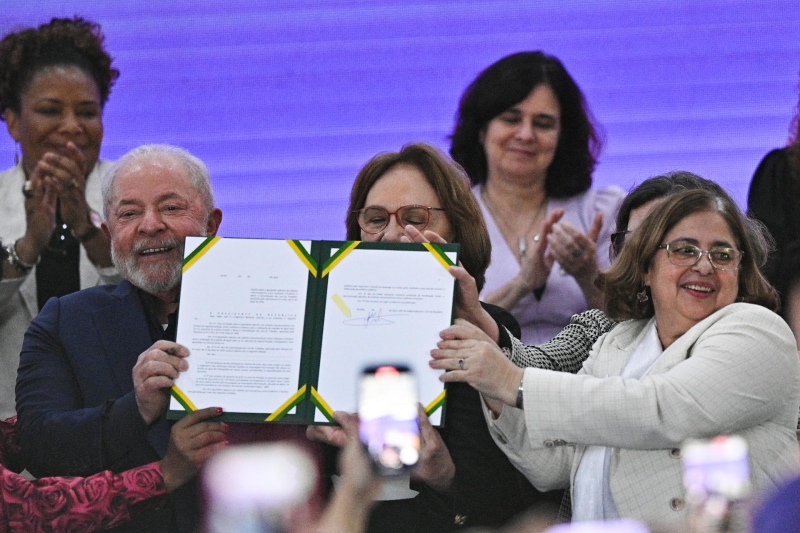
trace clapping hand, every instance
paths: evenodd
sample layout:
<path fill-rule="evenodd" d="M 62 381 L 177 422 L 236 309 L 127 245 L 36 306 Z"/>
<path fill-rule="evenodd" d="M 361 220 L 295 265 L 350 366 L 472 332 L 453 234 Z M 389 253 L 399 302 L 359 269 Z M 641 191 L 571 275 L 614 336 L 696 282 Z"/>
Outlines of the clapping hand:
<path fill-rule="evenodd" d="M 597 261 L 597 242 L 603 223 L 603 213 L 596 214 L 593 224 L 585 235 L 566 221 L 553 225 L 552 230 L 548 238 L 550 253 L 565 272 L 578 279 L 590 277 L 594 279 L 599 269 Z"/>
<path fill-rule="evenodd" d="M 86 177 L 89 172 L 87 161 L 82 151 L 71 141 L 64 146 L 63 153 L 47 152 L 40 163 L 44 167 L 51 182 L 58 192 L 61 217 L 73 230 L 77 234 L 83 234 L 89 221 L 89 209 L 86 199 Z"/>
<path fill-rule="evenodd" d="M 540 231 L 536 236 L 529 252 L 522 256 L 520 260 L 520 271 L 518 275 L 527 292 L 531 292 L 541 288 L 545 285 L 555 260 L 553 254 L 548 252 L 548 244 L 552 232 L 557 226 L 565 211 L 559 208 L 553 210 L 544 223 Z"/>

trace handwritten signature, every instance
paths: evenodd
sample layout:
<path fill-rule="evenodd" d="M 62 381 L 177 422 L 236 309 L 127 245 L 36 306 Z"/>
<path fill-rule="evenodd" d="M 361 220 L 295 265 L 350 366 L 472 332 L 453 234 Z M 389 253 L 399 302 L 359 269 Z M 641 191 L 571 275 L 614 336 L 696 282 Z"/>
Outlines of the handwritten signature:
<path fill-rule="evenodd" d="M 345 325 L 363 327 L 391 325 L 395 322 L 389 319 L 389 317 L 406 316 L 402 314 L 384 315 L 381 308 L 376 310 L 372 309 L 365 316 L 359 317 L 355 317 L 348 319 L 343 322 Z"/>

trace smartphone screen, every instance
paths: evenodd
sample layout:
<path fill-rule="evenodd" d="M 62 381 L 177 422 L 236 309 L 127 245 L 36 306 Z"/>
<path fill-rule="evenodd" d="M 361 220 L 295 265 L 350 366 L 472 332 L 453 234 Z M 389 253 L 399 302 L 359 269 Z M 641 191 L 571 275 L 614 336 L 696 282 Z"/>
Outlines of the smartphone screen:
<path fill-rule="evenodd" d="M 363 371 L 359 386 L 359 431 L 361 440 L 364 444 L 378 472 L 384 475 L 397 475 L 402 474 L 415 465 L 419 459 L 420 450 L 417 383 L 413 374 L 408 367 L 395 365 L 381 365 L 367 368 Z"/>
<path fill-rule="evenodd" d="M 643 523 L 637 520 L 631 519 L 620 519 L 616 520 L 575 522 L 555 525 L 547 529 L 544 533 L 650 533 L 650 529 Z"/>
<path fill-rule="evenodd" d="M 203 484 L 207 498 L 204 531 L 208 533 L 250 532 L 276 532 L 289 530 L 288 519 L 293 515 L 292 510 L 305 508 L 315 489 L 318 477 L 316 461 L 304 450 L 288 442 L 272 442 L 230 446 L 211 457 L 202 472 Z"/>
<path fill-rule="evenodd" d="M 739 436 L 720 436 L 709 440 L 688 440 L 682 447 L 683 476 L 688 496 L 691 500 L 702 501 L 710 495 L 717 495 L 732 501 L 746 497 L 750 487 L 750 475 L 747 442 Z"/>

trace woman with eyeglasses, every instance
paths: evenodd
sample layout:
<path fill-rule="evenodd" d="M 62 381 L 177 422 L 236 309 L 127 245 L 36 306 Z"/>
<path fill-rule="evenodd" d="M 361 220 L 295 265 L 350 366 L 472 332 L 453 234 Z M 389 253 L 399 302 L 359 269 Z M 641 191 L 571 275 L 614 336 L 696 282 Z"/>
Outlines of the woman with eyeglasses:
<path fill-rule="evenodd" d="M 479 293 L 485 282 L 485 274 L 491 255 L 491 245 L 480 208 L 471 196 L 464 194 L 463 186 L 465 177 L 462 171 L 435 148 L 422 143 L 408 144 L 399 152 L 380 154 L 369 161 L 359 173 L 353 185 L 346 222 L 347 239 L 352 240 L 395 242 L 417 242 L 423 240 L 460 243 L 460 261 L 468 276 L 462 276 L 459 282 L 474 285 Z M 479 326 L 497 341 L 508 338 L 486 309 L 490 309 L 513 327 L 512 335 L 519 337 L 519 326 L 513 317 L 499 307 L 479 304 L 476 291 L 464 290 L 459 294 L 472 294 L 471 298 L 459 297 L 457 312 L 460 317 L 469 320 Z"/>
<path fill-rule="evenodd" d="M 800 469 L 795 431 L 800 400 L 800 369 L 793 333 L 776 313 L 777 295 L 757 268 L 766 254 L 762 229 L 744 216 L 729 197 L 700 190 L 674 194 L 655 207 L 630 236 L 615 263 L 601 276 L 609 317 L 623 321 L 597 341 L 578 375 L 539 369 L 514 367 L 488 340 L 445 340 L 433 354 L 432 366 L 448 370 L 442 381 L 468 382 L 480 391 L 486 404 L 485 415 L 495 441 L 534 485 L 541 489 L 571 487 L 573 520 L 599 520 L 627 517 L 641 519 L 654 529 L 688 530 L 687 495 L 682 482 L 680 447 L 685 439 L 737 434 L 747 441 L 750 458 L 750 480 L 755 492 L 768 490 Z M 732 523 L 744 528 L 746 519 L 736 507 Z"/>
<path fill-rule="evenodd" d="M 14 415 L 14 387 L 23 335 L 31 320 L 50 297 L 64 295 L 87 287 L 120 281 L 111 259 L 110 242 L 100 229 L 102 206 L 100 187 L 102 176 L 109 164 L 98 159 L 103 135 L 103 110 L 112 87 L 119 74 L 104 46 L 104 36 L 98 24 L 77 17 L 70 19 L 56 18 L 45 24 L 10 33 L 0 40 L 0 115 L 19 150 L 14 166 L 0 174 L 0 258 L 4 259 L 0 265 L 0 419 Z"/>
<path fill-rule="evenodd" d="M 520 367 L 533 367 L 570 372 L 574 373 L 578 371 L 589 354 L 590 349 L 600 336 L 611 330 L 617 323 L 599 309 L 591 309 L 571 317 L 570 322 L 561 332 L 548 342 L 538 345 L 528 345 L 512 336 L 510 340 L 512 347 L 505 352 L 509 359 Z M 653 208 L 670 195 L 689 190 L 707 190 L 719 196 L 728 197 L 727 193 L 716 183 L 686 171 L 675 171 L 647 179 L 632 189 L 622 202 L 616 216 L 616 229 L 611 235 L 609 256 L 612 263 L 620 253 L 628 237 L 640 224 Z"/>
<path fill-rule="evenodd" d="M 510 334 L 511 347 L 501 346 L 504 354 L 514 365 L 522 368 L 531 367 L 573 373 L 578 372 L 595 342 L 604 334 L 612 330 L 619 323 L 598 309 L 591 309 L 573 316 L 567 326 L 551 340 L 539 345 L 529 345 Z M 609 257 L 612 262 L 616 259 L 625 243 L 626 238 L 635 230 L 652 209 L 670 195 L 689 190 L 707 190 L 719 196 L 728 196 L 718 184 L 686 171 L 676 171 L 647 179 L 632 189 L 621 204 L 616 216 L 616 229 L 611 235 L 611 244 L 609 248 Z M 463 323 L 443 332 L 443 339 L 483 339 L 483 332 L 475 327 L 471 329 Z M 567 493 L 559 511 L 562 519 L 569 519 L 569 493 Z M 498 364 L 498 372 L 502 372 L 503 365 Z"/>
<path fill-rule="evenodd" d="M 500 308 L 478 302 L 477 291 L 483 284 L 491 248 L 481 212 L 470 190 L 469 181 L 459 167 L 433 147 L 419 143 L 405 146 L 400 151 L 379 154 L 367 163 L 358 174 L 352 188 L 346 221 L 348 240 L 395 242 L 452 242 L 460 244 L 460 267 L 457 274 L 461 290 L 456 315 L 479 324 L 500 345 L 510 347 L 509 333 L 519 336 L 519 328 L 512 316 Z M 380 502 L 372 514 L 368 531 L 413 533 L 450 531 L 465 526 L 500 526 L 532 505 L 546 501 L 556 506 L 562 493 L 542 496 L 524 479 L 492 441 L 483 418 L 478 393 L 466 384 L 455 384 L 448 388 L 444 427 L 435 431 L 422 413 L 421 428 L 422 453 L 420 463 L 412 476 L 412 488 L 420 493 L 411 499 Z M 307 433 L 310 438 L 342 446 L 344 442 L 341 429 L 312 425 Z"/>

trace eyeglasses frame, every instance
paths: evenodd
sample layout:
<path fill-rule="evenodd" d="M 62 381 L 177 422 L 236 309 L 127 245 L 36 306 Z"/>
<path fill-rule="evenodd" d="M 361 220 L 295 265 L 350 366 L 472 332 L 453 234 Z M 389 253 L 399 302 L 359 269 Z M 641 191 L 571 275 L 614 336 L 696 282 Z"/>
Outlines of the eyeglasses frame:
<path fill-rule="evenodd" d="M 703 250 L 698 246 L 684 240 L 678 239 L 658 246 L 658 250 L 665 249 L 669 262 L 675 266 L 692 267 L 698 264 L 705 254 L 709 261 L 714 269 L 728 272 L 738 270 L 745 252 L 731 247 L 713 247 L 708 250 Z M 683 242 L 700 251 L 693 263 L 689 264 L 678 264 L 672 261 L 672 256 L 671 245 Z M 722 249 L 729 250 L 737 253 L 736 265 L 731 268 L 723 267 L 715 264 L 711 257 L 710 252 L 716 250 Z"/>
<path fill-rule="evenodd" d="M 355 214 L 357 214 L 357 222 L 361 230 L 371 235 L 381 234 L 388 226 L 393 215 L 397 223 L 402 226 L 403 224 L 398 215 L 399 212 L 407 208 L 422 208 L 426 210 L 427 214 L 427 218 L 425 224 L 421 227 L 417 227 L 418 231 L 423 231 L 430 224 L 431 216 L 431 211 L 445 211 L 445 209 L 417 204 L 408 204 L 400 207 L 393 212 L 389 212 L 388 209 L 378 206 L 367 206 L 360 209 L 352 211 Z M 362 226 L 360 218 L 362 212 L 368 209 L 375 209 L 377 208 L 383 209 L 387 214 L 386 225 L 379 230 L 374 232 L 366 229 Z"/>

